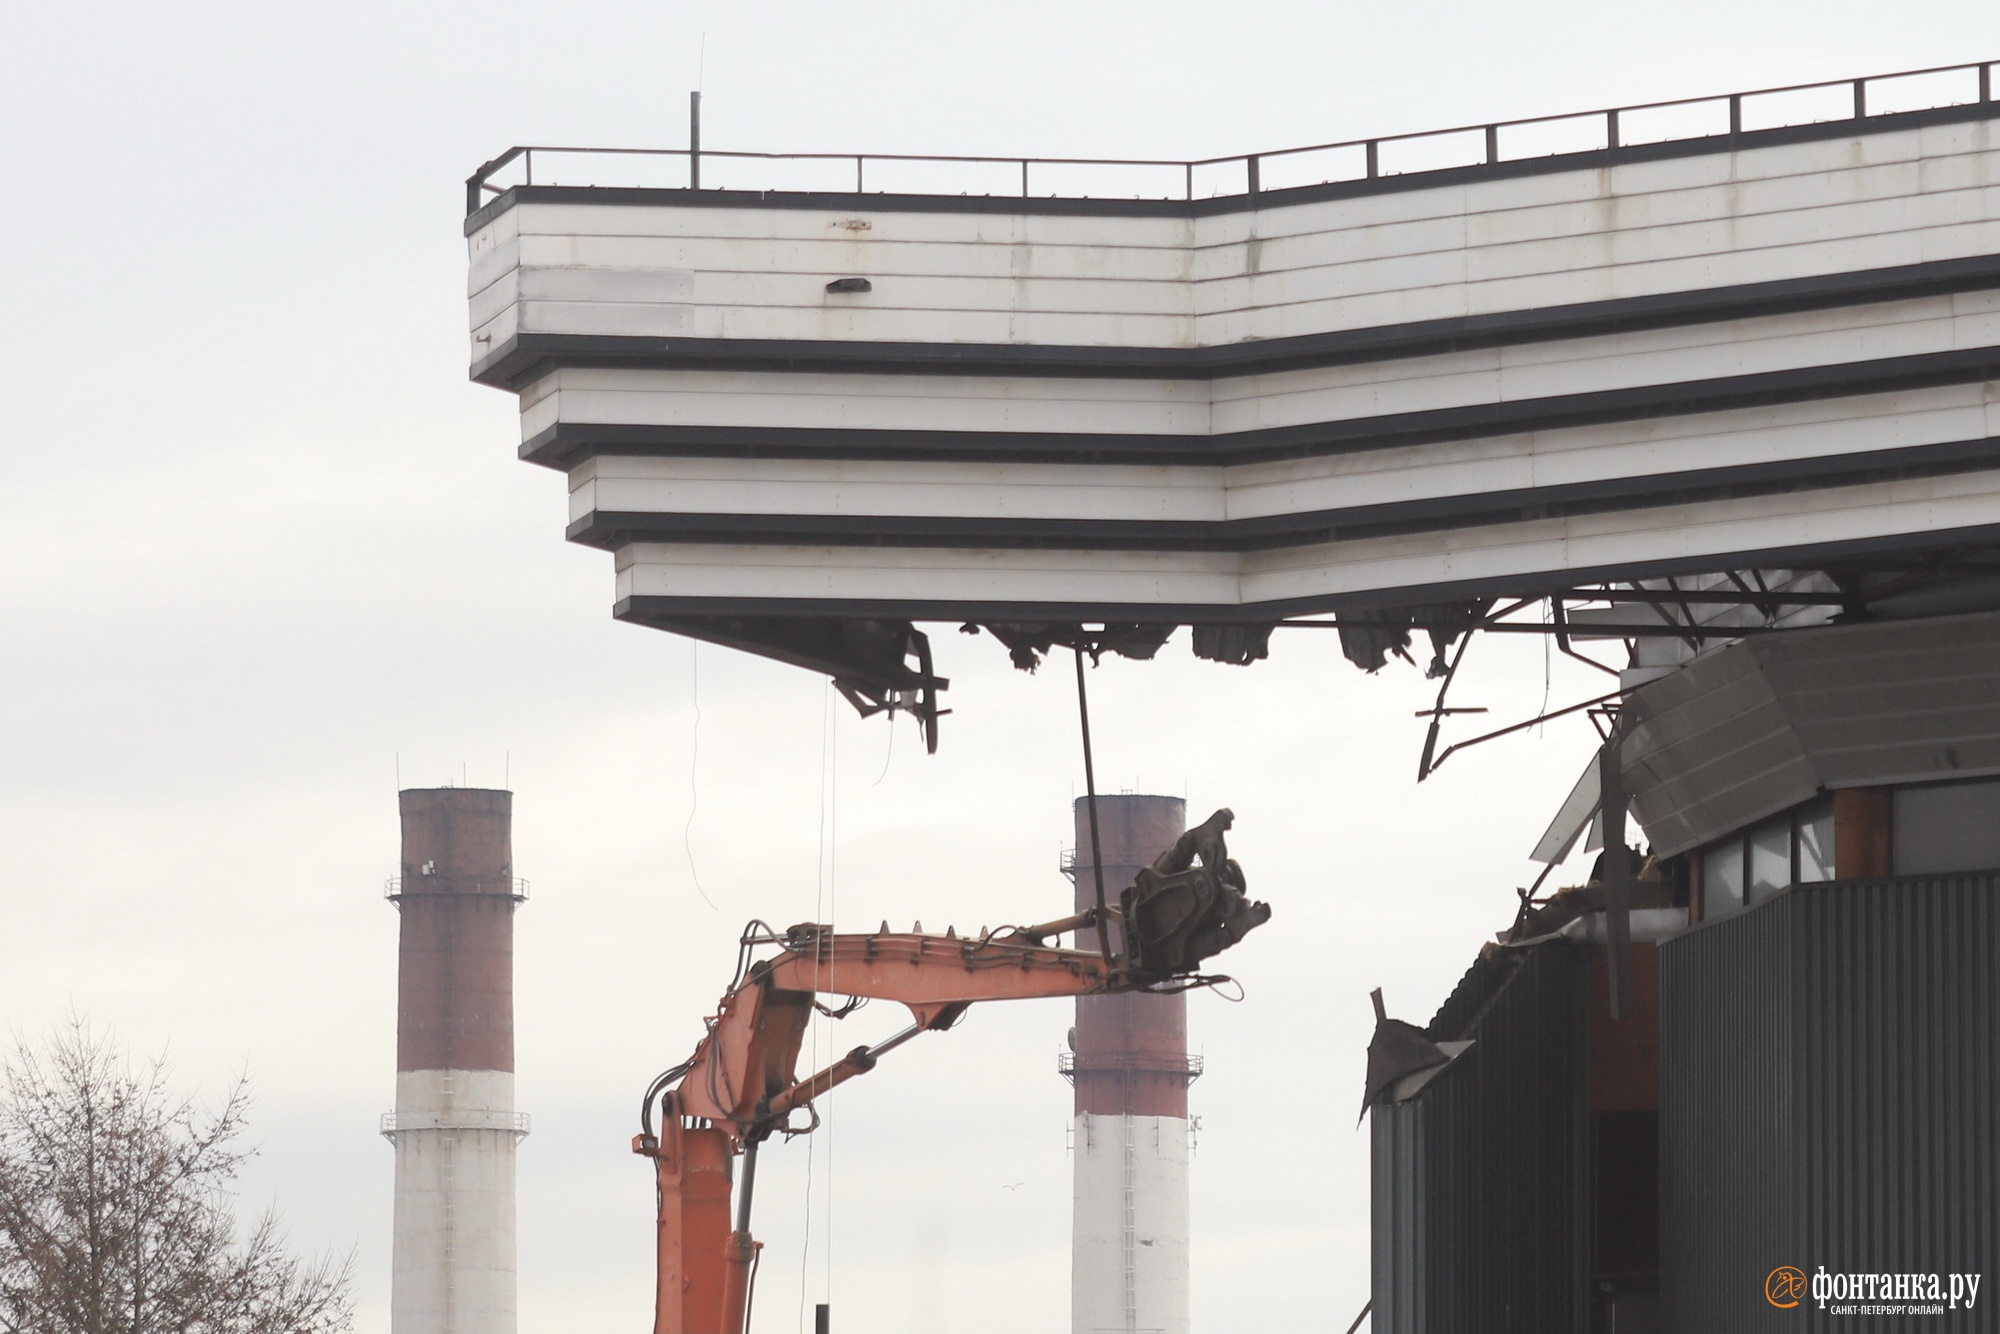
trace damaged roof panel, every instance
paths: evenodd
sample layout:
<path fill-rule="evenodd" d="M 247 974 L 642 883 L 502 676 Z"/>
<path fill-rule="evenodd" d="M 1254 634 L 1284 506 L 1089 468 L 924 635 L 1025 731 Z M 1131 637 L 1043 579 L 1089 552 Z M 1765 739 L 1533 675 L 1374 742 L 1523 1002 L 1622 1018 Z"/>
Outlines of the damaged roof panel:
<path fill-rule="evenodd" d="M 1818 788 L 1817 777 L 1769 682 L 1752 656 L 1731 648 L 1707 657 L 1635 693 L 1627 704 L 1639 722 L 1625 748 L 1624 761 L 1632 793 L 1634 812 L 1657 852 L 1668 855 L 1713 837 L 1704 830 L 1731 828 L 1809 798 Z"/>
<path fill-rule="evenodd" d="M 1875 623 L 1807 630 L 1735 643 L 1633 693 L 1626 706 L 1639 721 L 1623 755 L 1636 815 L 1659 855 L 1675 855 L 1807 799 L 1821 789 L 2000 773 L 2000 614 L 1983 613 L 1931 620 Z"/>

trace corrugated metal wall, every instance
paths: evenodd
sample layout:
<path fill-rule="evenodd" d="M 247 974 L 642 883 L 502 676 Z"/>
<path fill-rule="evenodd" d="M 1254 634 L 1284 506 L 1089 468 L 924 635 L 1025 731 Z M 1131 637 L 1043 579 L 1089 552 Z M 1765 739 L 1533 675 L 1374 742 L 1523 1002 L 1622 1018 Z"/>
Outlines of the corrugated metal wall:
<path fill-rule="evenodd" d="M 1800 887 L 1750 911 L 1706 925 L 1663 945 L 1662 1280 L 1669 1334 L 1906 1328 L 1909 1316 L 1836 1316 L 1816 1310 L 1810 1297 L 1796 1310 L 1778 1310 L 1765 1299 L 1765 1278 L 1779 1265 L 1841 1273 L 1984 1273 L 1979 1307 L 1939 1318 L 1940 1330 L 2000 1330 L 2000 1268 L 2000 876 L 1913 878 Z"/>
<path fill-rule="evenodd" d="M 1582 1330 L 1585 1255 L 1580 1194 L 1584 1186 L 1581 1147 L 1584 979 L 1579 948 L 1552 942 L 1529 951 L 1505 977 L 1482 960 L 1440 1012 L 1429 1033 L 1433 1040 L 1473 1039 L 1475 1044 L 1404 1105 L 1377 1104 L 1372 1115 L 1373 1329 L 1377 1334 L 1558 1334 Z"/>

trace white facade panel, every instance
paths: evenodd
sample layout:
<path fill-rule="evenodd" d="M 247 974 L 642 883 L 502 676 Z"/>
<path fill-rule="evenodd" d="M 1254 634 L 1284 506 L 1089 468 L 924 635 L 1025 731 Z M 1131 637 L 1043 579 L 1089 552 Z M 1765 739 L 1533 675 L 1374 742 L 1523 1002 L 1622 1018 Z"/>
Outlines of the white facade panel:
<path fill-rule="evenodd" d="M 1364 540 L 1336 546 L 1255 553 L 1245 556 L 1240 593 L 1245 604 L 1447 583 L 1673 563 L 1699 568 L 1727 567 L 1738 554 L 1988 526 L 2000 521 L 2000 478 L 1990 473 L 1836 488 L 1788 495 L 1700 503 L 1454 531 L 1447 545 L 1427 535 Z"/>
<path fill-rule="evenodd" d="M 571 293 L 625 284 L 644 291 L 691 283 L 696 314 L 686 322 L 663 310 L 658 328 L 626 315 L 617 330 L 695 336 L 1204 346 L 1338 328 L 1528 308 L 1993 253 L 2000 248 L 2000 158 L 1990 122 L 1745 150 L 1703 157 L 1315 202 L 1193 219 L 518 203 L 473 237 L 474 288 L 482 297 L 480 325 L 508 255 L 527 273 L 554 272 Z M 825 281 L 853 274 L 876 282 L 853 322 L 825 324 Z M 606 327 L 560 300 L 522 322 L 539 332 L 596 333 Z M 726 309 L 726 329 L 703 314 Z M 957 315 L 948 328 L 923 315 Z"/>
<path fill-rule="evenodd" d="M 858 605 L 940 617 L 974 604 L 1092 620 L 1095 607 L 1183 620 L 1421 602 L 1476 586 L 1530 594 L 1609 571 L 1716 573 L 1747 554 L 1838 547 L 1912 555 L 2000 522 L 2000 118 L 1924 126 L 1878 121 L 1670 148 L 1680 156 L 1513 165 L 1435 185 L 1415 176 L 1304 199 L 1269 193 L 1196 215 L 1117 215 L 1106 205 L 897 198 L 806 208 L 668 193 L 610 204 L 517 195 L 472 234 L 471 313 L 480 376 L 521 382 L 521 434 L 535 460 L 569 468 L 573 535 L 617 550 L 618 594 L 633 615 L 840 615 Z M 835 277 L 867 277 L 869 292 L 827 293 Z"/>
<path fill-rule="evenodd" d="M 1239 601 L 1241 558 L 1233 553 L 1178 553 L 823 546 L 633 543 L 617 551 L 617 597 L 881 599 L 1013 602 L 1078 601 L 1161 604 L 1183 601 L 1229 606 Z"/>
<path fill-rule="evenodd" d="M 1227 517 L 1222 470 L 1160 466 L 1078 468 L 1066 465 L 782 461 L 774 460 L 600 456 L 572 472 L 571 517 L 578 520 L 593 512 L 820 514 L 1098 519 L 1110 517 L 1212 522 Z"/>
<path fill-rule="evenodd" d="M 871 219 L 868 230 L 858 235 L 831 228 L 822 234 L 775 239 L 760 253 L 787 274 L 865 272 L 868 265 L 879 265 L 885 271 L 917 277 L 1017 278 L 1109 280 L 1178 284 L 1189 278 L 1193 252 L 1183 247 L 1159 247 L 1112 244 L 1081 245 L 1044 243 L 892 239 L 875 234 Z M 735 273 L 747 254 L 741 239 L 722 236 L 583 236 L 534 234 L 509 243 L 520 264 L 531 267 L 627 270 L 665 269 L 714 273 Z M 474 270 L 473 291 L 493 279 L 484 266 L 500 264 L 500 247 L 491 259 L 482 259 Z"/>
<path fill-rule="evenodd" d="M 599 455 L 572 470 L 571 520 L 606 513 L 826 515 L 1213 522 L 1653 477 L 1751 464 L 1836 459 L 1844 455 L 2000 436 L 2000 397 L 1986 385 L 1974 384 L 1712 413 L 1332 454 L 1282 462 L 1219 467 Z"/>
<path fill-rule="evenodd" d="M 1214 380 L 1122 380 L 569 368 L 541 377 L 522 394 L 524 440 L 559 423 L 614 425 L 688 425 L 936 431 L 1007 431 L 1199 436 L 1813 367 L 2000 344 L 2000 292 L 1977 292 L 1863 306 Z"/>
<path fill-rule="evenodd" d="M 2000 474 L 1967 474 L 1452 530 L 1249 553 L 1101 551 L 636 543 L 618 549 L 617 596 L 682 598 L 1046 603 L 1224 609 L 1501 579 L 1561 577 L 1576 571 L 1675 562 L 1694 568 L 1721 567 L 1740 554 L 2000 524 Z"/>
<path fill-rule="evenodd" d="M 1073 1162 L 1072 1334 L 1187 1334 L 1190 1327 L 1189 1260 L 1188 1123 L 1180 1118 L 1079 1113 L 1072 1128 Z"/>

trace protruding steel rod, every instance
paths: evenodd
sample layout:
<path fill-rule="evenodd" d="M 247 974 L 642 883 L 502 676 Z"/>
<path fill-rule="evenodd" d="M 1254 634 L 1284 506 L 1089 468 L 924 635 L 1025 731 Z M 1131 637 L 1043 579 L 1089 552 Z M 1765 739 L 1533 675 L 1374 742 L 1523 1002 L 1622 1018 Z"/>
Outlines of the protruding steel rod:
<path fill-rule="evenodd" d="M 692 90 L 690 98 L 689 167 L 689 189 L 700 189 L 701 126 L 700 111 L 701 92 Z"/>
<path fill-rule="evenodd" d="M 1108 972 L 1112 968 L 1109 934 L 1109 918 L 1104 881 L 1098 807 L 1094 781 L 1094 763 L 1088 710 L 1083 648 L 1079 645 L 1075 648 L 1077 681 L 1086 785 L 1087 805 L 1091 835 L 1097 929 L 1101 956 Z"/>
<path fill-rule="evenodd" d="M 727 1238 L 723 1284 L 723 1334 L 745 1334 L 749 1327 L 756 1269 L 762 1244 L 752 1237 L 749 1227 L 759 1141 L 751 1138 L 743 1145 L 743 1167 L 735 1230 Z"/>
<path fill-rule="evenodd" d="M 872 1060 L 878 1059 L 883 1055 L 903 1045 L 924 1031 L 924 1026 L 920 1023 L 913 1023 L 885 1040 L 867 1049 L 867 1056 Z"/>
<path fill-rule="evenodd" d="M 1602 831 L 1605 905 L 1610 1017 L 1620 1021 L 1630 1014 L 1633 1005 L 1632 948 L 1630 932 L 1630 903 L 1633 880 L 1626 841 L 1627 804 L 1629 799 L 1622 766 L 1622 750 L 1627 730 L 1622 710 L 1600 752 L 1600 824 Z"/>
<path fill-rule="evenodd" d="M 737 1207 L 736 1231 L 747 1236 L 750 1232 L 750 1221 L 759 1145 L 759 1141 L 750 1138 L 742 1147 L 742 1178 Z"/>

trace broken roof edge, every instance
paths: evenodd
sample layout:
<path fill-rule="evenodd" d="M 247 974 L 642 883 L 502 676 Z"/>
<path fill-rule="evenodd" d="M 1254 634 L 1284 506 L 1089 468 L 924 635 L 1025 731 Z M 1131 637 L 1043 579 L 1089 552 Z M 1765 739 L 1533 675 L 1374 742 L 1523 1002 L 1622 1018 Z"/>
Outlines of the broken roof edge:
<path fill-rule="evenodd" d="M 1729 644 L 1627 694 L 1624 703 L 1636 720 L 1622 752 L 1636 819 L 1658 858 L 1674 857 L 1832 790 L 2000 775 L 2000 613 L 1986 611 L 1914 620 L 1868 621 L 1808 628 Z M 1548 866 L 1564 860 L 1597 813 L 1600 795 L 1594 754 L 1529 857 Z M 1892 736 L 1866 726 L 1893 714 L 1898 722 Z M 1940 692 L 1944 680 L 1961 688 Z"/>

